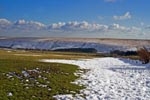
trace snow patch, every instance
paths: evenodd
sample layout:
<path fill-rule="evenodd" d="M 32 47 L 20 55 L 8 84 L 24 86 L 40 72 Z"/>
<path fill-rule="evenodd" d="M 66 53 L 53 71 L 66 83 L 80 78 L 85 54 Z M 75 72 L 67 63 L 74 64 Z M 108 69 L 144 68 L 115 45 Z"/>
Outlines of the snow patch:
<path fill-rule="evenodd" d="M 72 64 L 80 66 L 81 69 L 89 69 L 91 70 L 86 73 L 81 75 L 81 78 L 75 81 L 74 83 L 81 85 L 85 85 L 86 89 L 81 90 L 80 93 L 86 97 L 84 98 L 83 99 L 80 95 L 76 95 L 76 97 L 71 97 L 73 96 L 69 94 L 67 95 L 58 95 L 54 96 L 59 100 L 149 100 L 150 96 L 150 69 L 148 68 L 150 64 L 144 65 L 142 65 L 140 61 L 136 61 L 127 59 L 113 58 L 109 57 L 107 58 L 97 58 L 93 59 L 77 60 L 51 60 L 45 59 L 40 61 L 45 62 L 54 62 Z"/>

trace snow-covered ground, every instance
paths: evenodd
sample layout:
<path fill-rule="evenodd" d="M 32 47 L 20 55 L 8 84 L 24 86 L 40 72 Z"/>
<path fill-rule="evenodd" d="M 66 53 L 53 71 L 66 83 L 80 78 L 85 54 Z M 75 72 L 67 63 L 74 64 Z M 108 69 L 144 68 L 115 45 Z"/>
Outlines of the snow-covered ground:
<path fill-rule="evenodd" d="M 107 57 L 109 58 L 96 58 L 92 59 L 72 60 L 51 60 L 45 59 L 41 61 L 46 62 L 56 62 L 63 63 L 72 64 L 80 66 L 81 69 L 91 69 L 87 73 L 83 74 L 80 79 L 76 80 L 74 83 L 81 85 L 85 85 L 87 89 L 81 90 L 81 94 L 85 94 L 85 99 L 78 95 L 75 97 L 71 97 L 73 96 L 69 94 L 63 95 L 58 95 L 54 97 L 58 99 L 59 100 L 150 100 L 150 69 L 148 68 L 150 65 L 143 65 L 138 61 L 126 59 L 118 58 L 113 58 Z"/>

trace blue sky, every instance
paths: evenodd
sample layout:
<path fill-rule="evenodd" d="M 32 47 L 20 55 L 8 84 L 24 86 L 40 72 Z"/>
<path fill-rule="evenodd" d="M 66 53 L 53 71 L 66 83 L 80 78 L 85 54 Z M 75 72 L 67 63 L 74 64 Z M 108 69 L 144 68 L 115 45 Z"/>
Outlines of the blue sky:
<path fill-rule="evenodd" d="M 4 19 L 16 25 L 15 23 L 20 20 L 25 20 L 24 24 L 29 24 L 31 25 L 30 21 L 40 22 L 50 28 L 52 24 L 57 23 L 57 26 L 59 26 L 58 23 L 61 22 L 65 23 L 65 25 L 61 25 L 61 29 L 57 29 L 57 32 L 51 29 L 48 31 L 42 29 L 41 33 L 42 32 L 49 36 L 53 36 L 53 33 L 58 34 L 58 36 L 62 36 L 59 33 L 60 32 L 62 32 L 62 28 L 65 26 L 65 30 L 64 28 L 63 31 L 64 36 L 70 35 L 71 36 L 75 36 L 69 34 L 77 32 L 84 37 L 84 33 L 87 32 L 79 29 L 77 30 L 73 29 L 72 31 L 68 32 L 68 30 L 67 23 L 76 21 L 79 27 L 81 27 L 84 21 L 88 22 L 89 26 L 88 29 L 94 24 L 104 25 L 108 26 L 109 30 L 111 27 L 111 26 L 121 28 L 141 28 L 139 33 L 135 34 L 137 37 L 142 34 L 142 33 L 147 35 L 144 37 L 147 37 L 149 33 L 149 29 L 150 21 L 149 22 L 150 14 L 149 12 L 150 8 L 150 0 L 0 0 L 0 18 L 3 19 L 0 24 L 2 26 L 3 26 L 0 30 L 0 35 L 4 35 L 6 33 L 11 36 L 11 35 L 15 35 L 23 33 L 22 30 L 17 28 L 17 31 L 13 31 L 15 30 L 9 27 L 11 26 L 4 25 Z M 111 32 L 110 33 L 110 34 L 104 34 L 111 38 L 111 33 L 118 34 L 120 31 L 119 37 L 123 37 L 128 34 L 127 38 L 132 35 L 134 36 L 132 33 L 124 32 L 124 30 L 120 30 L 115 32 L 115 27 L 112 32 L 112 30 L 107 33 Z M 93 32 L 93 38 L 96 34 L 100 33 L 99 37 L 103 37 L 104 31 L 90 31 L 88 30 L 88 34 L 85 35 L 85 37 L 89 35 L 91 37 Z M 39 34 L 35 34 L 35 36 L 37 35 L 41 36 L 43 35 L 39 35 L 41 31 L 37 30 Z M 24 30 L 24 27 L 29 25 L 24 25 L 23 28 Z M 29 33 L 24 31 L 24 34 Z M 129 29 L 126 31 L 130 31 Z M 22 24 L 21 26 L 18 27 L 22 27 Z M 33 32 L 35 31 L 30 31 Z"/>

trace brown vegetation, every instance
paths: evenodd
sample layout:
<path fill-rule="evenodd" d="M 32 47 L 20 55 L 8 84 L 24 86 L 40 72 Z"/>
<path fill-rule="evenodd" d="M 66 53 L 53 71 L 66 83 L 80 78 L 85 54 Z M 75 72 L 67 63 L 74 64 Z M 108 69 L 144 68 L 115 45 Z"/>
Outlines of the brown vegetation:
<path fill-rule="evenodd" d="M 146 64 L 150 62 L 150 55 L 149 51 L 145 48 L 142 48 L 138 50 L 138 54 L 140 58 L 140 59 L 144 65 L 145 64 Z"/>

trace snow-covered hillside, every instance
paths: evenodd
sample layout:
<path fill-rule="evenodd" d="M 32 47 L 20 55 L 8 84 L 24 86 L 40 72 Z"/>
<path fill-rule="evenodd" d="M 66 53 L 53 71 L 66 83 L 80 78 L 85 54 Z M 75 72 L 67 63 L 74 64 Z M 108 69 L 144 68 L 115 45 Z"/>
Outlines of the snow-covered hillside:
<path fill-rule="evenodd" d="M 81 94 L 76 95 L 76 97 L 71 97 L 73 96 L 68 94 L 66 95 L 58 95 L 54 97 L 58 99 L 59 100 L 149 100 L 150 98 L 150 65 L 142 65 L 140 61 L 126 59 L 112 58 L 94 58 L 96 59 L 68 60 L 42 60 L 42 62 L 55 62 L 72 64 L 80 66 L 81 69 L 89 69 L 91 70 L 84 74 L 82 74 L 80 79 L 74 82 L 75 83 L 81 85 L 85 85 L 87 89 L 81 90 Z M 79 95 L 84 95 L 85 99 L 81 96 Z"/>
<path fill-rule="evenodd" d="M 56 40 L 55 39 L 47 40 L 46 40 L 34 38 L 0 38 L 0 47 L 3 48 L 21 49 L 33 49 L 50 50 L 62 49 L 69 48 L 93 48 L 97 50 L 99 52 L 109 52 L 115 50 L 125 50 L 129 49 L 132 50 L 136 47 L 131 48 L 130 46 L 130 48 L 127 46 L 121 45 L 117 45 L 112 43 L 98 42 L 92 42 L 82 41 L 84 40 L 80 41 L 76 41 L 68 40 L 70 41 L 64 40 L 58 40 L 60 39 Z"/>
<path fill-rule="evenodd" d="M 3 48 L 21 49 L 33 49 L 50 50 L 62 49 L 75 48 L 91 48 L 95 49 L 99 52 L 109 52 L 114 50 L 129 51 L 134 51 L 141 47 L 145 46 L 146 48 L 150 49 L 150 40 L 137 40 L 119 39 L 101 39 L 95 38 L 97 39 L 91 38 L 30 38 L 16 38 L 0 37 L 0 47 Z"/>

